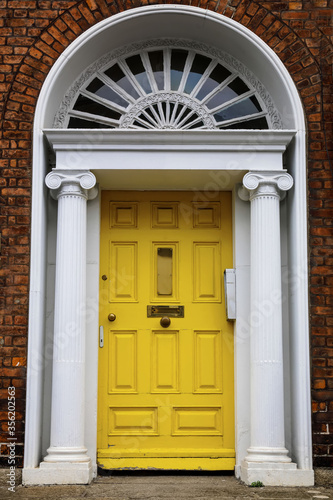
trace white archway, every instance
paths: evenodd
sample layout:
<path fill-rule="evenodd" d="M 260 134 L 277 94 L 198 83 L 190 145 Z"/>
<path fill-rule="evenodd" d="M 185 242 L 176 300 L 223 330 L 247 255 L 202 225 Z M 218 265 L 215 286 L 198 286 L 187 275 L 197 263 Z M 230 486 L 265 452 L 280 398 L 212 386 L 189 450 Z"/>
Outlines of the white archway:
<path fill-rule="evenodd" d="M 24 480 L 27 484 L 39 482 L 39 466 L 43 452 L 42 433 L 48 419 L 43 380 L 46 358 L 45 341 L 47 250 L 48 221 L 47 216 L 47 190 L 45 186 L 45 177 L 48 171 L 48 157 L 43 131 L 52 127 L 53 118 L 67 89 L 86 67 L 105 53 L 133 42 L 159 37 L 190 38 L 196 33 L 196 41 L 220 48 L 248 66 L 269 92 L 281 115 L 284 129 L 292 129 L 297 132 L 288 150 L 288 170 L 294 180 L 294 188 L 288 199 L 289 326 L 290 330 L 290 386 L 291 396 L 290 413 L 292 442 L 290 446 L 293 459 L 302 473 L 301 484 L 313 483 L 311 437 L 308 320 L 306 189 L 305 125 L 302 105 L 295 86 L 287 70 L 272 50 L 253 33 L 236 22 L 215 13 L 197 8 L 175 5 L 162 5 L 134 9 L 114 16 L 89 29 L 66 49 L 52 68 L 42 88 L 36 109 L 34 128 L 34 144 L 31 252 L 30 302 L 29 323 L 27 401 Z M 239 321 L 236 325 L 236 337 L 239 341 L 239 348 L 236 353 L 236 394 L 237 422 L 236 426 L 238 459 L 236 473 L 240 475 L 240 462 L 244 458 L 248 444 L 249 424 L 244 405 L 246 388 L 240 366 L 249 352 L 243 349 L 244 324 Z M 87 396 L 90 404 L 86 406 L 87 427 L 93 428 L 87 443 L 90 455 L 94 462 L 94 406 L 96 402 L 96 378 L 92 377 Z M 97 292 L 94 274 L 98 273 L 98 261 L 94 260 L 88 271 L 92 277 L 92 291 Z M 244 227 L 240 223 L 235 229 L 235 248 L 241 245 Z M 235 209 L 235 217 L 240 219 L 244 214 L 244 208 L 237 202 Z M 89 214 L 98 226 L 97 208 Z M 205 178 L 196 180 L 199 187 L 206 182 Z M 98 243 L 92 251 L 92 256 L 98 254 Z M 121 186 L 122 178 L 119 172 L 116 182 Z M 93 323 L 98 327 L 96 310 Z M 243 298 L 238 297 L 241 312 Z M 93 342 L 90 347 L 97 352 Z M 244 264 L 240 263 L 240 275 Z M 242 315 L 246 316 L 246 305 Z"/>

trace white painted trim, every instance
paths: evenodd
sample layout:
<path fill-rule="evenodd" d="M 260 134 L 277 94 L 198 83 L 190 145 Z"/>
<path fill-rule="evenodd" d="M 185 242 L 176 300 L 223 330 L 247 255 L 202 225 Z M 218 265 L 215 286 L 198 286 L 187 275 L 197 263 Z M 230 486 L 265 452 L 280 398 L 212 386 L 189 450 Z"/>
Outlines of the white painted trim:
<path fill-rule="evenodd" d="M 47 152 L 44 147 L 44 139 L 41 130 L 35 127 L 33 140 L 34 146 L 34 157 L 32 183 L 31 229 L 30 269 L 29 318 L 28 329 L 27 386 L 25 428 L 25 439 L 24 468 L 37 467 L 41 458 L 42 424 L 44 366 L 44 358 L 46 285 L 46 274 L 47 200 L 46 187 L 44 181 L 46 173 L 47 157 Z M 36 109 L 40 108 L 38 104 Z"/>
<path fill-rule="evenodd" d="M 214 151 L 250 152 L 257 151 L 284 152 L 287 146 L 296 134 L 296 130 L 216 130 L 212 131 L 204 130 L 181 131 L 171 130 L 140 131 L 112 129 L 90 130 L 60 129 L 45 129 L 44 132 L 53 150 L 57 152 L 69 150 L 90 151 L 100 151 L 129 150 L 134 148 L 136 150 L 181 151 L 203 150 Z"/>
<path fill-rule="evenodd" d="M 251 70 L 253 61 L 260 61 L 260 66 L 256 72 L 259 79 L 270 78 L 270 84 L 266 86 L 281 113 L 284 126 L 297 131 L 293 144 L 293 150 L 288 167 L 295 181 L 295 189 L 289 199 L 289 264 L 294 271 L 299 269 L 297 285 L 292 289 L 290 305 L 291 351 L 293 410 L 293 444 L 295 459 L 299 468 L 311 472 L 312 466 L 310 394 L 307 257 L 306 165 L 305 123 L 301 100 L 290 75 L 277 55 L 257 36 L 237 22 L 208 10 L 180 5 L 155 5 L 130 10 L 113 16 L 95 25 L 80 36 L 61 54 L 51 70 L 42 87 L 36 108 L 34 127 L 33 149 L 34 153 L 33 167 L 31 254 L 29 321 L 25 455 L 23 475 L 39 465 L 41 458 L 41 433 L 43 390 L 43 369 L 45 306 L 46 254 L 46 199 L 44 183 L 48 162 L 42 130 L 49 127 L 61 99 L 71 82 L 93 59 L 101 56 L 104 41 L 108 40 L 109 46 L 125 42 L 120 37 L 138 36 L 137 32 L 127 29 L 126 24 L 147 21 L 151 30 L 177 30 L 174 24 L 166 26 L 156 21 L 156 16 L 176 16 L 183 33 L 195 23 L 200 29 L 195 32 L 197 37 L 209 44 L 217 29 L 227 35 L 241 47 L 251 48 L 243 53 Z M 230 43 L 230 51 L 238 50 L 236 43 Z M 144 36 L 157 36 L 147 31 Z M 117 32 L 117 39 L 111 36 L 113 32 Z M 86 59 L 84 68 L 79 62 Z M 236 399 L 241 397 L 236 388 Z M 226 36 L 220 38 L 225 44 Z M 279 100 L 279 89 L 283 95 Z"/>
<path fill-rule="evenodd" d="M 289 258 L 291 273 L 290 299 L 289 303 L 290 313 L 289 319 L 291 332 L 290 341 L 291 363 L 291 385 L 292 439 L 294 459 L 300 469 L 312 470 L 312 441 L 311 412 L 310 373 L 310 354 L 308 280 L 307 202 L 306 151 L 306 135 L 304 131 L 299 131 L 290 154 L 290 172 L 294 179 L 294 190 L 288 198 L 289 222 L 288 226 Z"/>
<path fill-rule="evenodd" d="M 295 131 L 234 131 L 188 131 L 184 132 L 155 130 L 147 132 L 110 130 L 98 131 L 80 131 L 64 129 L 60 130 L 45 130 L 46 136 L 56 156 L 57 169 L 70 170 L 92 169 L 97 176 L 102 171 L 120 171 L 129 170 L 133 171 L 150 170 L 155 173 L 167 170 L 173 171 L 186 170 L 196 171 L 231 170 L 244 172 L 248 170 L 275 170 L 283 168 L 282 155 L 295 134 Z M 111 180 L 110 188 L 114 187 Z"/>

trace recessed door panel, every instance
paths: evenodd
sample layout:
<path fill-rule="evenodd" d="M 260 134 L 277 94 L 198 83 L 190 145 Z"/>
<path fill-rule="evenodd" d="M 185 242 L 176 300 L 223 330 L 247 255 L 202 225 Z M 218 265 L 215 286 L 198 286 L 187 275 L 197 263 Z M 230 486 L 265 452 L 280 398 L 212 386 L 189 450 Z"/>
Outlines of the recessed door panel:
<path fill-rule="evenodd" d="M 153 229 L 165 229 L 178 228 L 178 202 L 151 202 L 151 224 Z"/>
<path fill-rule="evenodd" d="M 109 393 L 135 393 L 137 390 L 137 332 L 125 331 L 110 331 L 109 334 L 110 338 L 109 347 L 108 367 L 109 375 Z"/>
<path fill-rule="evenodd" d="M 207 202 L 202 204 L 194 203 L 193 206 L 193 226 L 195 229 L 199 229 L 220 228 L 220 217 L 221 209 L 220 202 Z"/>
<path fill-rule="evenodd" d="M 158 434 L 158 419 L 157 415 L 158 411 L 158 407 L 109 407 L 109 436 L 117 435 L 128 436 L 135 435 L 139 436 L 156 435 Z"/>
<path fill-rule="evenodd" d="M 235 463 L 233 401 L 233 326 L 226 320 L 222 278 L 224 268 L 232 268 L 231 227 L 231 193 L 217 193 L 214 199 L 205 200 L 203 192 L 200 203 L 196 192 L 102 192 L 100 298 L 100 324 L 104 329 L 104 346 L 99 349 L 98 464 L 105 469 L 118 468 L 121 458 L 121 468 L 166 468 L 212 470 L 233 469 Z"/>
<path fill-rule="evenodd" d="M 198 393 L 215 393 L 222 392 L 222 380 L 223 374 L 222 357 L 222 350 L 221 331 L 194 331 L 194 346 L 195 350 L 194 359 L 194 381 L 195 379 L 194 391 Z"/>
<path fill-rule="evenodd" d="M 109 285 L 110 295 L 110 302 L 120 301 L 121 302 L 125 301 L 128 302 L 137 300 L 137 242 L 110 242 L 110 256 L 109 260 L 111 265 Z"/>
<path fill-rule="evenodd" d="M 110 209 L 110 228 L 137 228 L 138 207 L 138 203 L 128 202 L 110 202 L 109 211 Z"/>
<path fill-rule="evenodd" d="M 179 388 L 179 349 L 178 345 L 179 339 L 179 332 L 171 331 L 166 332 L 162 331 L 152 331 L 152 346 L 151 357 L 152 361 L 151 370 L 152 392 L 160 392 L 165 393 L 174 392 L 178 392 Z"/>
<path fill-rule="evenodd" d="M 219 302 L 221 299 L 221 287 L 222 279 L 220 265 L 220 253 L 219 242 L 195 242 L 193 246 L 193 256 L 194 262 L 193 269 L 194 291 L 194 301 L 215 302 Z"/>
<path fill-rule="evenodd" d="M 182 408 L 173 408 L 173 435 L 177 435 L 190 436 L 194 435 L 199 436 L 222 436 L 222 411 L 221 407 L 182 407 Z"/>

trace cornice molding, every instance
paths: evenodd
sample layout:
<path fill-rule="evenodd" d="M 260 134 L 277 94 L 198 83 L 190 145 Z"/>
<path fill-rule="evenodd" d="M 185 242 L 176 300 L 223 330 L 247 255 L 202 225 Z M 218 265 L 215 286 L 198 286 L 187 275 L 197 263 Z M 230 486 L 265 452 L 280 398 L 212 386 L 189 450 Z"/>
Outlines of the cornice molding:
<path fill-rule="evenodd" d="M 45 129 L 44 133 L 49 143 L 54 151 L 75 150 L 84 151 L 93 151 L 102 150 L 106 151 L 132 149 L 142 150 L 159 149 L 159 150 L 186 149 L 233 151 L 237 153 L 249 151 L 284 152 L 286 148 L 297 132 L 293 130 L 264 130 L 260 131 L 244 130 L 203 130 L 181 131 L 165 130 L 143 131 L 115 130 L 103 129 L 105 130 Z"/>

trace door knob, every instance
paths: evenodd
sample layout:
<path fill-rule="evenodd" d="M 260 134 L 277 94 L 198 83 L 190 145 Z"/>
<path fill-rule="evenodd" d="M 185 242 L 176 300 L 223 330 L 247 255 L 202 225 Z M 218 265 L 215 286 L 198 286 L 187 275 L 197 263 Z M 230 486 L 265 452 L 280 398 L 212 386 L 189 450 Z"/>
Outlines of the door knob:
<path fill-rule="evenodd" d="M 111 322 L 115 321 L 116 319 L 116 315 L 114 313 L 110 313 L 108 316 L 108 320 Z"/>
<path fill-rule="evenodd" d="M 161 326 L 165 328 L 166 328 L 170 325 L 171 321 L 169 317 L 165 316 L 163 316 L 160 321 Z"/>

